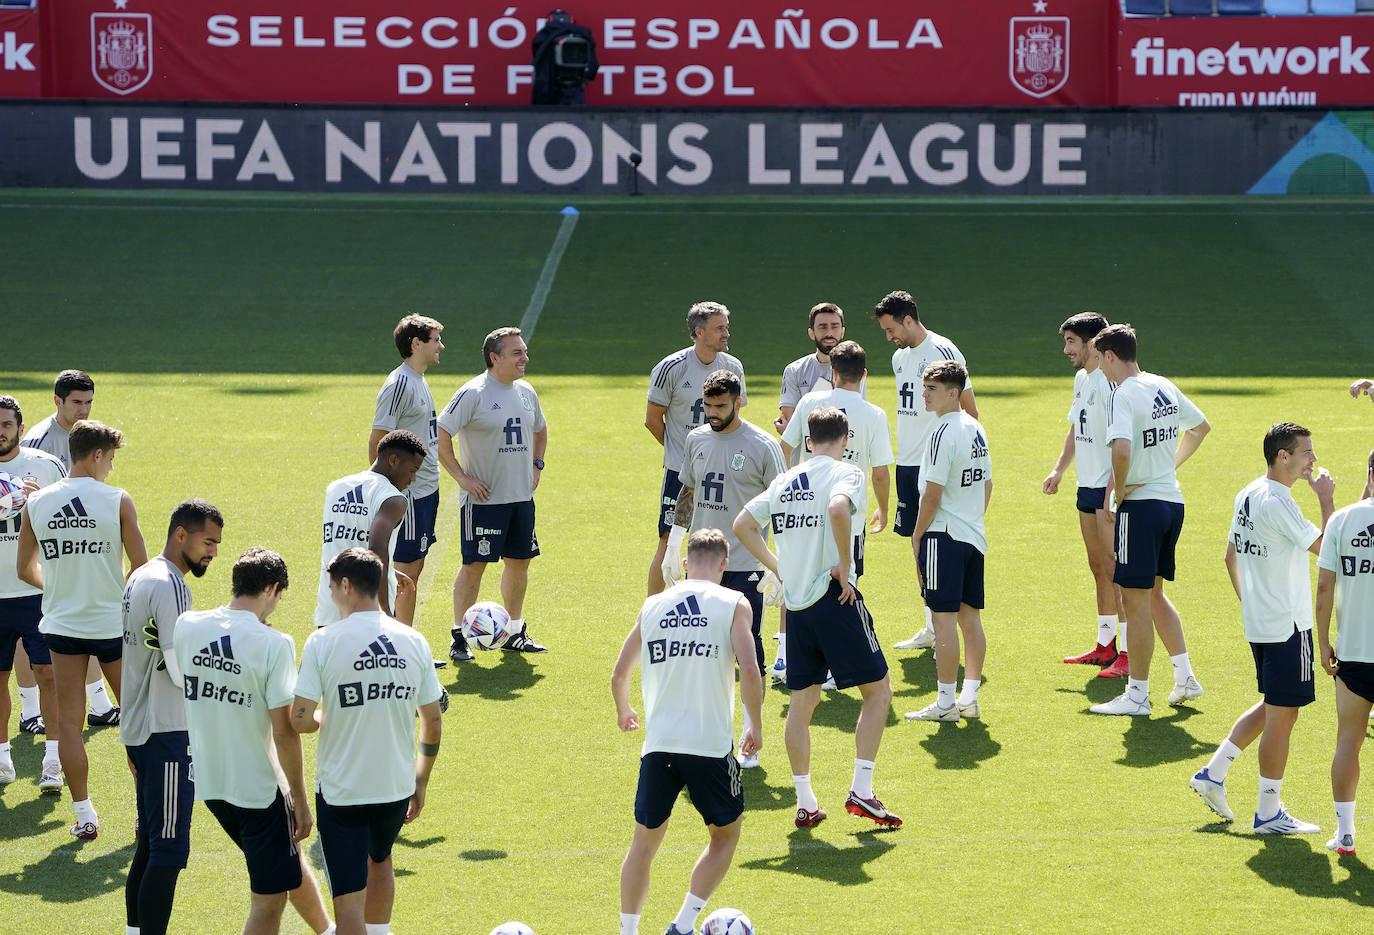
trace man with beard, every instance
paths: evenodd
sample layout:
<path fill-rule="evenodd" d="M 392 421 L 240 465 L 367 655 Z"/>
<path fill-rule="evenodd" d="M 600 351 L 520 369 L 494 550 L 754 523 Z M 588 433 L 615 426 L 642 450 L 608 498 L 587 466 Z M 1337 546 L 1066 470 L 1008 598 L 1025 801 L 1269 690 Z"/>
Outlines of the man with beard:
<path fill-rule="evenodd" d="M 678 473 L 687 434 L 703 423 L 703 400 L 700 393 L 704 379 L 718 368 L 732 371 L 739 377 L 741 406 L 747 403 L 743 366 L 738 359 L 725 352 L 728 347 L 730 311 L 721 303 L 706 301 L 694 304 L 688 312 L 687 321 L 691 345 L 665 357 L 652 369 L 647 399 L 645 425 L 664 450 L 664 476 L 661 487 L 657 526 L 659 541 L 648 574 L 648 595 L 664 590 L 665 583 L 661 572 L 680 487 Z"/>
<path fill-rule="evenodd" d="M 191 594 L 183 579 L 187 572 L 201 578 L 216 555 L 224 524 L 221 512 L 205 499 L 192 499 L 181 502 L 172 513 L 164 550 L 130 575 L 123 596 L 123 673 L 120 739 L 126 748 L 135 781 L 137 818 L 135 849 L 125 888 L 127 925 L 145 935 L 163 935 L 167 932 L 178 875 L 188 862 L 194 796 L 183 690 L 168 673 L 170 656 L 166 654 L 178 616 L 191 609 Z"/>
<path fill-rule="evenodd" d="M 780 436 L 792 419 L 798 402 L 806 393 L 832 388 L 834 383 L 831 370 L 830 353 L 844 338 L 845 333 L 843 309 L 833 303 L 823 302 L 812 307 L 809 314 L 808 338 L 815 344 L 815 351 L 788 364 L 783 373 L 779 404 L 780 415 L 774 423 Z"/>
<path fill-rule="evenodd" d="M 733 520 L 750 500 L 766 491 L 771 481 L 786 469 L 781 448 L 765 431 L 739 418 L 742 386 L 738 375 L 725 369 L 713 371 L 702 384 L 701 391 L 706 424 L 689 433 L 679 474 L 681 485 L 661 571 L 668 588 L 682 580 L 681 546 L 688 532 L 712 527 L 724 531 L 730 555 L 720 584 L 741 594 L 748 600 L 752 610 L 752 629 L 759 672 L 763 672 L 764 660 L 761 632 L 764 599 L 760 589 L 764 573 L 762 563 L 742 548 L 732 530 Z M 748 769 L 758 765 L 757 753 L 744 753 L 742 739 L 740 765 Z M 744 732 L 747 736 L 753 726 L 746 707 Z M 771 593 L 781 598 L 781 587 L 774 586 Z"/>

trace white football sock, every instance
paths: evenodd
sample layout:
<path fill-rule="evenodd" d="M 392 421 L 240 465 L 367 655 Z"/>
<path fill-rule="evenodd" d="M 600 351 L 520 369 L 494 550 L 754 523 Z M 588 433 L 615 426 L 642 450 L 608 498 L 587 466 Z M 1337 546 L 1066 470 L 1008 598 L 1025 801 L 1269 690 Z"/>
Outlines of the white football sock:
<path fill-rule="evenodd" d="M 966 677 L 963 682 L 957 701 L 962 705 L 967 705 L 971 704 L 977 700 L 978 691 L 981 684 L 981 679 L 970 679 Z"/>
<path fill-rule="evenodd" d="M 102 715 L 110 711 L 114 706 L 107 695 L 103 679 L 86 684 L 86 693 L 90 706 L 91 712 L 97 715 Z"/>
<path fill-rule="evenodd" d="M 640 918 L 640 914 L 620 913 L 620 929 L 621 935 L 638 935 Z"/>
<path fill-rule="evenodd" d="M 58 749 L 59 743 L 57 740 L 45 740 L 43 762 L 46 764 L 50 762 L 56 763 L 60 762 Z"/>
<path fill-rule="evenodd" d="M 72 802 L 78 822 L 87 823 L 98 823 L 98 816 L 90 799 L 81 800 Z"/>
<path fill-rule="evenodd" d="M 777 636 L 777 659 L 786 664 L 786 633 L 779 633 Z"/>
<path fill-rule="evenodd" d="M 365 927 L 366 935 L 389 935 L 389 922 L 383 923 L 365 923 Z"/>
<path fill-rule="evenodd" d="M 873 798 L 872 784 L 873 780 L 874 761 L 856 758 L 851 789 L 858 797 L 866 799 Z"/>
<path fill-rule="evenodd" d="M 1336 833 L 1337 839 L 1347 834 L 1353 837 L 1355 833 L 1354 818 L 1356 804 L 1354 800 L 1346 802 L 1334 802 L 1337 821 L 1337 829 Z"/>
<path fill-rule="evenodd" d="M 1188 653 L 1186 652 L 1169 658 L 1173 668 L 1175 685 L 1184 685 L 1190 677 L 1194 674 L 1190 664 Z"/>
<path fill-rule="evenodd" d="M 1127 694 L 1135 700 L 1148 700 L 1149 686 L 1149 679 L 1139 680 L 1128 677 Z"/>
<path fill-rule="evenodd" d="M 36 685 L 27 687 L 19 687 L 18 692 L 21 702 L 20 720 L 26 720 L 38 716 L 40 712 L 38 694 L 38 687 Z"/>
<path fill-rule="evenodd" d="M 1127 652 L 1127 621 L 1123 619 L 1118 620 L 1118 629 L 1117 648 L 1119 652 Z"/>
<path fill-rule="evenodd" d="M 812 789 L 810 773 L 805 775 L 794 775 L 792 779 L 796 790 L 798 808 L 811 812 L 816 811 L 819 807 L 817 799 Z"/>
<path fill-rule="evenodd" d="M 10 764 L 12 760 L 11 751 L 11 746 L 10 742 L 0 743 L 0 763 L 5 764 Z"/>
<path fill-rule="evenodd" d="M 141 935 L 141 931 L 140 927 L 126 925 L 126 935 Z"/>
<path fill-rule="evenodd" d="M 1107 646 L 1115 639 L 1117 627 L 1117 618 L 1115 614 L 1099 614 L 1097 618 L 1098 626 L 1097 643 L 1102 646 Z"/>
<path fill-rule="evenodd" d="M 933 633 L 933 616 L 929 607 L 925 607 L 924 612 L 925 622 L 924 629 L 929 632 Z"/>
<path fill-rule="evenodd" d="M 955 704 L 956 694 L 956 683 L 945 683 L 937 681 L 937 702 L 940 708 L 947 708 L 951 707 Z"/>
<path fill-rule="evenodd" d="M 677 929 L 682 932 L 691 932 L 695 926 L 695 921 L 706 904 L 707 900 L 697 897 L 689 892 L 685 897 L 683 905 L 674 922 Z"/>
<path fill-rule="evenodd" d="M 1229 769 L 1243 750 L 1234 744 L 1228 739 L 1223 740 L 1206 767 L 1209 778 L 1219 783 L 1224 782 Z"/>
<path fill-rule="evenodd" d="M 520 634 L 524 632 L 526 624 L 524 617 L 520 618 L 511 619 L 511 635 Z"/>
<path fill-rule="evenodd" d="M 1261 820 L 1272 818 L 1277 814 L 1281 806 L 1281 792 L 1282 780 L 1275 780 L 1267 779 L 1261 776 L 1259 780 L 1259 796 L 1257 802 L 1256 815 Z"/>
<path fill-rule="evenodd" d="M 337 931 L 337 927 L 332 921 L 326 929 L 316 935 L 336 935 Z"/>

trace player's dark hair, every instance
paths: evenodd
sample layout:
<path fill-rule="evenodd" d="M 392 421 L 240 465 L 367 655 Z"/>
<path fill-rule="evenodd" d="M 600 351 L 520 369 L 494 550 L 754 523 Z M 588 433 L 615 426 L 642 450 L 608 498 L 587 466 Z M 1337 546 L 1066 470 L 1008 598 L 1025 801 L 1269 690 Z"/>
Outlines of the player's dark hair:
<path fill-rule="evenodd" d="M 1062 323 L 1059 329 L 1061 334 L 1072 333 L 1082 341 L 1086 342 L 1090 341 L 1098 334 L 1110 325 L 1101 313 L 1086 311 L 1071 316 Z"/>
<path fill-rule="evenodd" d="M 844 326 L 844 311 L 837 305 L 830 302 L 821 302 L 812 307 L 809 313 L 808 327 L 813 329 L 816 318 L 820 314 L 834 314 L 839 317 L 841 325 Z"/>
<path fill-rule="evenodd" d="M 1371 450 L 1370 454 L 1368 458 L 1367 467 L 1367 472 L 1374 472 L 1374 450 Z"/>
<path fill-rule="evenodd" d="M 207 500 L 200 498 L 193 498 L 181 502 L 175 507 L 170 519 L 167 535 L 169 539 L 178 527 L 183 528 L 189 533 L 201 532 L 207 522 L 212 522 L 222 528 L 225 524 L 220 510 Z"/>
<path fill-rule="evenodd" d="M 700 556 L 717 560 L 728 559 L 729 551 L 728 541 L 722 532 L 713 528 L 703 528 L 691 534 L 687 542 L 687 555 L 690 562 L 694 557 Z"/>
<path fill-rule="evenodd" d="M 7 395 L 0 395 L 0 409 L 9 410 L 15 412 L 16 422 L 22 425 L 23 421 L 22 411 L 19 403 L 14 397 Z"/>
<path fill-rule="evenodd" d="M 1132 326 L 1128 324 L 1115 324 L 1106 328 L 1093 338 L 1093 346 L 1101 353 L 1112 352 L 1117 358 L 1124 362 L 1135 362 L 1137 358 L 1137 341 L 1136 334 Z"/>
<path fill-rule="evenodd" d="M 866 352 L 857 342 L 846 340 L 836 345 L 829 354 L 832 371 L 836 377 L 850 383 L 860 380 L 866 368 Z"/>
<path fill-rule="evenodd" d="M 1290 455 L 1294 453 L 1296 448 L 1298 439 L 1311 436 L 1310 430 L 1294 423 L 1288 422 L 1274 424 L 1266 433 L 1263 442 L 1263 448 L 1266 464 L 1271 466 L 1275 464 L 1279 451 L 1287 451 Z"/>
<path fill-rule="evenodd" d="M 876 320 L 884 316 L 892 316 L 896 322 L 900 322 L 907 318 L 916 323 L 920 322 L 917 304 L 913 297 L 906 291 L 898 290 L 889 293 L 878 302 L 874 309 L 874 316 Z"/>
<path fill-rule="evenodd" d="M 393 333 L 395 344 L 402 359 L 408 359 L 411 355 L 413 346 L 411 341 L 418 339 L 423 343 L 430 341 L 436 334 L 442 332 L 444 326 L 435 319 L 417 314 L 410 314 L 401 319 Z"/>
<path fill-rule="evenodd" d="M 64 401 L 74 391 L 94 391 L 94 383 L 91 377 L 83 371 L 72 369 L 61 371 L 54 382 L 54 395 Z"/>
<path fill-rule="evenodd" d="M 948 387 L 953 387 L 961 393 L 967 384 L 968 374 L 964 366 L 956 361 L 944 360 L 929 365 L 925 370 L 922 376 L 923 381 L 935 382 Z"/>
<path fill-rule="evenodd" d="M 112 451 L 124 446 L 124 436 L 122 432 L 95 420 L 79 420 L 74 424 L 69 436 L 69 452 L 73 463 L 83 460 L 97 450 Z"/>
<path fill-rule="evenodd" d="M 492 355 L 500 356 L 505 338 L 512 336 L 518 336 L 522 333 L 518 327 L 503 327 L 490 332 L 483 341 L 483 356 L 486 370 L 491 370 L 494 364 Z"/>
<path fill-rule="evenodd" d="M 378 445 L 378 458 L 382 457 L 388 453 L 408 453 L 424 457 L 429 454 L 429 450 L 423 442 L 413 433 L 407 430 L 394 430 L 383 436 Z"/>
<path fill-rule="evenodd" d="M 689 310 L 686 318 L 690 339 L 695 340 L 698 329 L 703 327 L 710 318 L 716 315 L 723 315 L 728 322 L 730 313 L 727 307 L 720 303 L 712 301 L 703 301 L 694 304 Z"/>
<path fill-rule="evenodd" d="M 732 401 L 739 398 L 741 393 L 741 384 L 738 376 L 731 371 L 724 369 L 717 369 L 709 374 L 704 380 L 702 386 L 702 396 L 715 398 L 725 395 L 729 395 Z"/>
<path fill-rule="evenodd" d="M 231 587 L 233 597 L 252 597 L 263 593 L 273 584 L 278 585 L 281 591 L 285 591 L 289 583 L 286 563 L 278 553 L 260 546 L 248 548 L 237 560 L 232 568 Z"/>
<path fill-rule="evenodd" d="M 335 583 L 348 580 L 355 591 L 367 597 L 376 597 L 380 589 L 383 572 L 382 560 L 370 550 L 359 547 L 352 547 L 336 555 L 327 566 L 327 572 Z"/>
<path fill-rule="evenodd" d="M 810 411 L 807 420 L 807 433 L 813 445 L 830 443 L 843 438 L 847 438 L 849 429 L 847 417 L 843 411 L 833 406 L 822 406 Z"/>

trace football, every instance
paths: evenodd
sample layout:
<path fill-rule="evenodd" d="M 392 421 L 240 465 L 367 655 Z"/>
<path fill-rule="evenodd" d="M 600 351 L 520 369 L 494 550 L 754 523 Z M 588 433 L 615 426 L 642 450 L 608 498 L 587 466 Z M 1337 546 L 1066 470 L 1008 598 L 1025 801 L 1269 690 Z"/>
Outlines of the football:
<path fill-rule="evenodd" d="M 464 614 L 462 624 L 463 637 L 470 644 L 484 650 L 493 649 L 501 645 L 510 634 L 510 617 L 506 610 L 497 602 L 485 601 L 472 605 Z"/>
<path fill-rule="evenodd" d="M 23 480 L 16 476 L 8 473 L 0 472 L 0 521 L 6 521 L 18 515 L 26 501 L 26 495 Z"/>
<path fill-rule="evenodd" d="M 701 935 L 754 935 L 755 930 L 750 918 L 735 908 L 720 908 L 709 914 L 701 928 Z"/>
<path fill-rule="evenodd" d="M 534 931 L 525 924 L 515 921 L 510 921 L 497 926 L 488 935 L 535 935 Z M 499 605 L 491 605 L 496 606 L 500 610 Z"/>

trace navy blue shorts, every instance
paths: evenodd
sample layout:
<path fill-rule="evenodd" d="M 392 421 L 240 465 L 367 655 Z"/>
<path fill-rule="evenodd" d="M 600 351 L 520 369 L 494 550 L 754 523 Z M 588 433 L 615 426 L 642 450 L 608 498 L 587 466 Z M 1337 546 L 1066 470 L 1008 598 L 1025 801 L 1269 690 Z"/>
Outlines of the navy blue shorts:
<path fill-rule="evenodd" d="M 294 840 L 295 824 L 293 810 L 279 789 L 273 804 L 261 809 L 243 808 L 222 800 L 208 800 L 204 803 L 228 835 L 244 854 L 252 892 L 262 896 L 288 892 L 301 886 L 303 880 L 300 857 Z"/>
<path fill-rule="evenodd" d="M 502 558 L 530 559 L 540 554 L 535 531 L 535 502 L 531 499 L 522 502 L 491 505 L 470 500 L 462 511 L 461 534 L 461 556 L 463 565 L 496 561 Z"/>
<path fill-rule="evenodd" d="M 856 602 L 846 605 L 839 603 L 840 583 L 832 580 L 826 593 L 810 606 L 801 610 L 787 609 L 787 687 L 791 690 L 800 690 L 825 682 L 828 671 L 833 674 L 838 689 L 879 681 L 888 673 L 888 667 L 874 632 L 873 619 L 856 587 Z"/>
<path fill-rule="evenodd" d="M 122 659 L 123 637 L 104 639 L 88 639 L 71 637 L 54 634 L 43 634 L 49 653 L 74 656 L 83 655 L 94 656 L 100 663 L 108 664 Z"/>
<path fill-rule="evenodd" d="M 1350 691 L 1366 701 L 1374 703 L 1374 664 L 1364 662 L 1346 661 L 1338 660 L 1339 666 L 1336 676 Z"/>
<path fill-rule="evenodd" d="M 918 555 L 918 565 L 921 572 L 923 585 L 923 599 L 927 608 L 933 613 L 956 613 L 963 603 L 981 610 L 984 606 L 984 555 L 974 545 L 955 539 L 946 532 L 927 532 L 922 538 Z"/>
<path fill-rule="evenodd" d="M 408 493 L 405 513 L 401 523 L 392 561 L 402 563 L 411 563 L 423 559 L 432 545 L 437 541 L 436 524 L 439 501 L 439 490 L 419 499 L 412 499 Z"/>
<path fill-rule="evenodd" d="M 665 469 L 664 476 L 661 487 L 659 515 L 658 522 L 658 533 L 660 538 L 667 535 L 674 523 L 677 499 L 682 487 L 678 472 L 671 470 Z"/>
<path fill-rule="evenodd" d="M 913 535 L 918 514 L 920 497 L 918 488 L 919 474 L 919 466 L 897 464 L 895 468 L 896 510 L 893 521 L 893 531 L 898 535 L 909 538 Z"/>
<path fill-rule="evenodd" d="M 1294 632 L 1286 641 L 1279 643 L 1250 643 L 1256 667 L 1257 686 L 1266 704 L 1287 707 L 1302 707 L 1315 701 L 1314 665 L 1311 630 L 1299 630 L 1295 628 Z"/>
<path fill-rule="evenodd" d="M 1083 487 L 1077 487 L 1077 509 L 1082 513 L 1093 515 L 1098 511 L 1105 509 L 1107 488 Z"/>
<path fill-rule="evenodd" d="M 32 665 L 49 665 L 51 661 L 46 637 L 39 630 L 42 595 L 26 596 L 0 599 L 0 671 L 12 671 L 17 645 L 21 639 L 26 653 Z"/>
<path fill-rule="evenodd" d="M 866 529 L 854 537 L 851 556 L 856 579 L 861 578 L 864 572 L 864 547 L 866 540 Z"/>
<path fill-rule="evenodd" d="M 334 898 L 364 890 L 367 882 L 368 858 L 378 864 L 389 858 L 408 810 L 409 798 L 393 802 L 347 806 L 331 806 L 318 791 L 316 797 L 316 817 L 330 888 Z"/>
<path fill-rule="evenodd" d="M 758 590 L 757 585 L 763 575 L 763 571 L 745 571 L 735 572 L 725 571 L 720 582 L 723 587 L 737 591 L 744 596 L 751 606 L 752 614 L 751 626 L 760 673 L 765 671 L 765 657 L 761 631 L 764 605 L 762 593 Z"/>
<path fill-rule="evenodd" d="M 1184 521 L 1184 504 L 1167 501 L 1148 499 L 1144 500 L 1127 500 L 1119 505 L 1115 524 L 1115 551 L 1116 563 L 1113 582 L 1122 587 L 1137 589 L 1153 589 L 1157 577 L 1173 581 L 1175 574 L 1175 550 Z"/>
<path fill-rule="evenodd" d="M 634 812 L 636 822 L 650 829 L 658 828 L 670 817 L 674 805 L 683 788 L 687 789 L 693 805 L 707 825 L 724 827 L 739 819 L 744 809 L 744 799 L 738 761 L 732 752 L 721 758 L 666 752 L 652 752 L 641 757 Z"/>
<path fill-rule="evenodd" d="M 147 865 L 186 868 L 190 850 L 190 833 L 194 796 L 188 733 L 180 732 L 151 733 L 145 743 L 126 747 L 127 753 L 135 771 L 136 807 L 139 833 L 147 838 L 149 853 Z"/>

